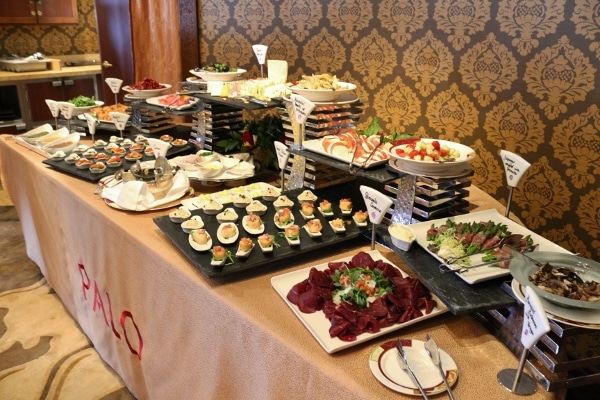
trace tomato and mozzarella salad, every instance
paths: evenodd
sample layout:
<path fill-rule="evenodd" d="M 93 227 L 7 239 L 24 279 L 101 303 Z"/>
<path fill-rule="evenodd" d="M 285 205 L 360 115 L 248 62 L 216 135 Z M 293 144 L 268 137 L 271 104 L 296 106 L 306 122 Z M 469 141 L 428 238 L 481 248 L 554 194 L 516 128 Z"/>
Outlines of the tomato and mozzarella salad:
<path fill-rule="evenodd" d="M 411 143 L 395 147 L 393 150 L 396 156 L 417 161 L 442 162 L 455 161 L 461 156 L 459 150 L 448 146 L 446 144 L 442 144 L 437 140 L 427 141 L 429 140 L 418 140 Z"/>

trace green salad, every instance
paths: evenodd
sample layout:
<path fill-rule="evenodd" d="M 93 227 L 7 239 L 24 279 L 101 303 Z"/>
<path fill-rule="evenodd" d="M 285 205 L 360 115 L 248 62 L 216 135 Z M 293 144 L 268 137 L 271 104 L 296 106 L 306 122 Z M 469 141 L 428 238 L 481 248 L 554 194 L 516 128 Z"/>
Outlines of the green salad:
<path fill-rule="evenodd" d="M 76 108 L 77 107 L 84 107 L 95 106 L 96 102 L 94 97 L 88 97 L 81 95 L 69 100 L 68 101 L 68 102 L 74 104 Z"/>
<path fill-rule="evenodd" d="M 380 297 L 387 293 L 391 293 L 393 289 L 392 282 L 387 279 L 379 269 L 372 269 L 358 267 L 344 270 L 336 270 L 331 277 L 335 287 L 333 294 L 333 299 L 334 303 L 339 304 L 342 302 L 347 302 L 355 305 L 362 309 L 368 307 L 369 303 L 377 297 Z"/>

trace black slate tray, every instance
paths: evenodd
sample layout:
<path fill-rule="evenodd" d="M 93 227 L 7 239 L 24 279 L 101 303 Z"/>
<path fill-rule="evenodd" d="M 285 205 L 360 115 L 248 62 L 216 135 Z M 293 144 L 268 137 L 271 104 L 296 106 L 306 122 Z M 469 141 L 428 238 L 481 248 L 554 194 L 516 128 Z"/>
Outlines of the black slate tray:
<path fill-rule="evenodd" d="M 516 305 L 515 299 L 503 290 L 502 285 L 506 278 L 505 276 L 471 285 L 454 274 L 440 273 L 439 268 L 440 262 L 416 243 L 407 251 L 400 250 L 391 243 L 391 239 L 386 227 L 377 227 L 377 240 L 386 247 L 393 249 L 414 272 L 421 281 L 427 287 L 444 302 L 451 312 L 456 315 L 462 315 L 507 307 Z"/>
<path fill-rule="evenodd" d="M 121 168 L 127 171 L 135 164 L 135 161 L 127 161 L 123 156 L 123 162 L 122 166 L 113 168 L 107 166 L 106 170 L 104 172 L 97 174 L 93 173 L 88 169 L 78 169 L 75 164 L 69 164 L 62 160 L 56 160 L 48 159 L 41 161 L 44 163 L 56 169 L 69 174 L 89 181 L 96 182 L 106 176 L 112 175 Z M 183 146 L 171 147 L 167 153 L 167 159 L 181 154 L 185 154 L 194 147 L 189 143 Z M 140 160 L 141 162 L 153 160 L 154 156 L 144 155 Z"/>
<path fill-rule="evenodd" d="M 301 244 L 297 246 L 290 246 L 284 237 L 280 236 L 278 232 L 284 232 L 275 226 L 273 219 L 275 214 L 275 209 L 271 202 L 261 200 L 268 208 L 267 213 L 261 217 L 265 225 L 265 233 L 275 234 L 275 240 L 280 246 L 274 248 L 272 253 L 263 253 L 257 242 L 257 235 L 250 235 L 243 228 L 241 223 L 243 216 L 247 215 L 245 208 L 235 208 L 239 216 L 237 224 L 240 232 L 239 238 L 247 236 L 253 239 L 255 246 L 248 258 L 242 260 L 235 257 L 239 240 L 232 244 L 223 246 L 234 255 L 235 263 L 219 267 L 211 266 L 211 251 L 199 252 L 191 248 L 188 239 L 188 234 L 184 233 L 180 225 L 172 222 L 168 215 L 154 218 L 156 224 L 173 244 L 206 276 L 210 278 L 217 278 L 251 270 L 259 270 L 267 267 L 272 268 L 274 263 L 281 263 L 318 249 L 335 246 L 337 244 L 355 239 L 362 236 L 372 228 L 370 223 L 365 227 L 358 227 L 350 216 L 342 216 L 337 204 L 341 198 L 351 198 L 353 202 L 353 213 L 358 210 L 366 210 L 365 204 L 359 193 L 348 193 L 344 188 L 332 187 L 313 191 L 318 197 L 315 207 L 315 216 L 321 220 L 323 226 L 322 237 L 312 239 L 302 227 L 306 222 L 300 214 L 300 203 L 296 198 L 304 189 L 291 190 L 285 193 L 295 204 L 292 210 L 295 219 L 295 223 L 301 227 Z M 206 215 L 202 210 L 194 210 L 192 214 L 201 216 L 207 229 L 213 238 L 213 245 L 219 244 L 216 233 L 219 224 L 214 216 Z M 317 209 L 318 203 L 324 199 L 328 200 L 333 204 L 334 216 L 329 218 L 323 217 Z M 329 225 L 328 220 L 339 217 L 351 222 L 346 225 L 346 231 L 342 233 L 335 233 Z M 229 204 L 224 207 L 234 207 Z"/>

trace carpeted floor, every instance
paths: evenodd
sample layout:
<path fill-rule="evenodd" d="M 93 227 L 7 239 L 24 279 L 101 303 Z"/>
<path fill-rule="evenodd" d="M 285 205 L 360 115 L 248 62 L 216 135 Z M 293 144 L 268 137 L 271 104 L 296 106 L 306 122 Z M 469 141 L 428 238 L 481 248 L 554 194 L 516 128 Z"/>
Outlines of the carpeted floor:
<path fill-rule="evenodd" d="M 135 399 L 119 377 L 99 356 L 92 345 L 68 312 L 52 289 L 46 282 L 39 269 L 27 256 L 18 216 L 0 182 L 0 399 L 6 400 L 75 399 L 97 399 L 116 400 Z"/>

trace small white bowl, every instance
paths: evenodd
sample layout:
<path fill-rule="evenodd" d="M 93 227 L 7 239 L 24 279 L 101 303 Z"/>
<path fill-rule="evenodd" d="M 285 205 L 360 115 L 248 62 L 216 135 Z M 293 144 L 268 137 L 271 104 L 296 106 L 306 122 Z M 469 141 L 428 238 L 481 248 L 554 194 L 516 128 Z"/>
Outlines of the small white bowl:
<path fill-rule="evenodd" d="M 216 176 L 220 174 L 224 169 L 223 165 L 220 161 L 214 160 L 203 163 L 199 165 L 199 172 L 201 178 L 211 178 Z"/>
<path fill-rule="evenodd" d="M 169 213 L 169 217 L 172 222 L 175 223 L 182 223 L 191 217 L 191 213 L 186 207 L 182 206 L 177 209 Z"/>
<path fill-rule="evenodd" d="M 274 201 L 280 196 L 281 192 L 281 190 L 277 188 L 269 186 L 262 193 L 262 197 L 265 201 L 269 201 L 273 202 Z"/>
<path fill-rule="evenodd" d="M 64 160 L 67 164 L 75 164 L 80 158 L 80 156 L 79 155 L 75 153 L 70 153 L 72 154 L 66 156 Z"/>
<path fill-rule="evenodd" d="M 235 210 L 236 209 L 234 209 L 230 207 L 225 209 L 216 216 L 217 222 L 221 223 L 219 224 L 226 223 L 234 223 L 238 220 L 239 216 Z"/>
<path fill-rule="evenodd" d="M 259 216 L 260 216 L 264 215 L 267 211 L 268 207 L 258 200 L 253 200 L 250 204 L 246 206 L 246 212 L 249 213 L 253 213 Z"/>
<path fill-rule="evenodd" d="M 51 159 L 55 161 L 59 161 L 64 160 L 65 156 L 66 158 L 66 153 L 60 150 L 51 154 Z"/>
<path fill-rule="evenodd" d="M 73 110 L 72 115 L 74 116 L 89 112 L 92 108 L 104 106 L 104 102 L 100 101 L 95 101 L 96 104 L 92 106 L 78 107 L 74 107 Z"/>
<path fill-rule="evenodd" d="M 311 101 L 316 102 L 334 102 L 341 96 L 352 92 L 356 89 L 356 85 L 351 83 L 342 82 L 338 82 L 341 88 L 335 90 L 331 89 L 306 89 L 294 86 L 291 86 L 290 89 L 292 92 L 302 96 Z"/>
<path fill-rule="evenodd" d="M 203 210 L 205 214 L 210 215 L 215 215 L 220 213 L 223 209 L 223 205 L 215 200 L 212 200 L 205 204 L 200 208 Z"/>
<path fill-rule="evenodd" d="M 208 251 L 212 246 L 212 239 L 211 235 L 207 231 L 202 228 L 203 229 L 194 230 L 189 233 L 188 237 L 188 241 L 190 245 L 194 250 L 204 252 L 204 251 Z M 199 243 L 194 240 L 195 232 L 201 232 L 206 233 L 207 237 L 207 239 L 206 243 Z"/>
<path fill-rule="evenodd" d="M 163 83 L 159 83 L 164 87 L 156 89 L 141 90 L 133 88 L 128 85 L 121 88 L 130 94 L 135 97 L 140 98 L 149 98 L 158 96 L 169 90 L 171 87 L 171 85 Z"/>
<path fill-rule="evenodd" d="M 193 230 L 201 229 L 204 227 L 204 223 L 200 215 L 196 215 L 194 216 L 193 216 L 189 219 L 183 222 L 182 221 L 181 227 L 184 233 L 189 233 Z"/>
<path fill-rule="evenodd" d="M 273 203 L 273 205 L 277 211 L 283 208 L 287 208 L 292 209 L 294 205 L 294 202 L 285 195 L 280 195 Z"/>
<path fill-rule="evenodd" d="M 393 223 L 388 227 L 388 231 L 390 235 L 393 245 L 404 251 L 408 251 L 411 247 L 415 240 L 416 236 L 414 230 L 409 226 L 404 224 L 398 223 Z"/>
<path fill-rule="evenodd" d="M 76 168 L 83 170 L 85 169 L 89 169 L 90 167 L 93 163 L 93 161 L 82 157 L 80 159 L 76 161 L 75 166 L 76 164 Z"/>
<path fill-rule="evenodd" d="M 217 230 L 217 237 L 220 243 L 225 244 L 232 244 L 238 239 L 239 235 L 239 230 L 234 223 L 224 223 L 220 224 Z M 225 229 L 232 229 L 233 234 L 231 236 L 227 237 L 224 236 L 223 233 Z"/>
<path fill-rule="evenodd" d="M 189 72 L 205 81 L 229 82 L 236 79 L 247 71 L 244 69 L 238 68 L 233 72 L 215 72 L 207 71 L 199 69 L 191 69 Z"/>
<path fill-rule="evenodd" d="M 105 164 L 102 162 L 94 162 L 89 168 L 91 173 L 96 174 L 100 174 L 107 170 L 106 164 Z"/>

